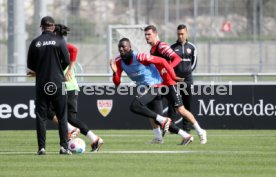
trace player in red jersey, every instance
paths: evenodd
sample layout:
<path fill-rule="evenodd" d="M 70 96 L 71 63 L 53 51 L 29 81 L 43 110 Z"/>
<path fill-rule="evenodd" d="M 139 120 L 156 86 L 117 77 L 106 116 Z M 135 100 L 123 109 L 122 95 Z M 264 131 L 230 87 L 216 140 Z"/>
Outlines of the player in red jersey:
<path fill-rule="evenodd" d="M 163 58 L 167 60 L 168 62 L 173 68 L 181 62 L 181 58 L 172 50 L 171 49 L 166 43 L 158 41 L 154 41 L 156 42 L 156 45 L 152 47 L 151 52 L 150 50 L 151 55 L 158 56 Z M 150 34 L 148 34 L 147 36 L 146 34 L 147 42 L 153 40 L 154 37 L 157 37 Z M 156 128 L 154 129 L 157 130 L 158 130 L 158 126 L 155 125 L 154 122 L 151 121 L 151 125 Z M 152 26 L 151 24 L 150 27 Z M 149 28 L 148 26 L 147 28 Z"/>
<path fill-rule="evenodd" d="M 180 63 L 181 59 L 170 47 L 169 45 L 163 42 L 159 41 L 157 37 L 158 35 L 156 27 L 152 25 L 148 25 L 144 30 L 147 43 L 151 45 L 152 47 L 150 51 L 152 55 L 161 57 L 166 59 L 169 64 L 173 67 L 177 66 Z M 177 87 L 176 82 L 172 83 L 174 84 L 164 84 L 168 86 L 169 92 L 167 96 L 166 96 L 168 100 L 168 104 L 173 105 L 177 112 L 184 118 L 190 122 L 196 131 L 200 139 L 200 143 L 202 144 L 206 144 L 207 142 L 207 134 L 205 130 L 200 127 L 200 126 L 191 112 L 186 109 L 183 105 L 182 99 L 180 94 L 177 92 L 179 91 Z M 182 80 L 182 78 L 177 78 L 178 81 Z"/>

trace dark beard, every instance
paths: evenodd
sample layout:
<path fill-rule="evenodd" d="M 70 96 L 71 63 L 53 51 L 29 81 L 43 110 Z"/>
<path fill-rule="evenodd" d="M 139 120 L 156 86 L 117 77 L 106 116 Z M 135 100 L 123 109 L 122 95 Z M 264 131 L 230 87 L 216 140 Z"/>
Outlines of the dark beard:
<path fill-rule="evenodd" d="M 127 65 L 129 65 L 131 63 L 132 59 L 132 53 L 133 53 L 131 49 L 130 51 L 125 54 L 125 56 L 121 57 L 123 62 Z"/>

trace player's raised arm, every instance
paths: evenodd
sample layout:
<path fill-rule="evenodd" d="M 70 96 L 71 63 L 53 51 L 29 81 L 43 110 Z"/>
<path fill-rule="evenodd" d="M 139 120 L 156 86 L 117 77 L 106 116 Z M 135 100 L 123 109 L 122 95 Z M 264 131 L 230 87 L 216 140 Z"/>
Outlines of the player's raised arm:
<path fill-rule="evenodd" d="M 114 59 L 110 59 L 109 63 L 110 65 L 110 67 L 113 72 L 113 82 L 116 86 L 120 85 L 121 81 L 121 77 L 122 71 L 121 62 L 120 58 L 116 58 L 114 61 Z"/>

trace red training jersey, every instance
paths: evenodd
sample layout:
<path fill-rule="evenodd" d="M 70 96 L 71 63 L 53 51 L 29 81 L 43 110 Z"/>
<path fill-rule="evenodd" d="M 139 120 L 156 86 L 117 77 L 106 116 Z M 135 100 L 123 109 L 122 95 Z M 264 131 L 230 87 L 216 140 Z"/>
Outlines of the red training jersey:
<path fill-rule="evenodd" d="M 73 44 L 67 43 L 67 47 L 70 55 L 70 60 L 71 62 L 76 61 L 78 50 Z"/>
<path fill-rule="evenodd" d="M 178 65 L 181 61 L 181 59 L 178 54 L 175 53 L 167 43 L 159 41 L 157 41 L 155 45 L 155 46 L 152 47 L 150 51 L 151 55 L 158 56 L 166 59 L 167 61 L 173 68 Z"/>

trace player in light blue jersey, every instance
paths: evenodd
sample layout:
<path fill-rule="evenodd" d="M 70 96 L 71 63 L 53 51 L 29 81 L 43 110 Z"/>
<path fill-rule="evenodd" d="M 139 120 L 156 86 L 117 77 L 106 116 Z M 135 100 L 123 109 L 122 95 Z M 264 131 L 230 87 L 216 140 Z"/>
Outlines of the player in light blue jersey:
<path fill-rule="evenodd" d="M 139 93 L 132 102 L 130 107 L 131 111 L 135 113 L 149 118 L 153 120 L 160 125 L 165 134 L 168 130 L 173 133 L 178 134 L 182 137 L 181 145 L 186 145 L 193 141 L 193 137 L 191 135 L 180 129 L 172 123 L 170 118 L 164 117 L 159 113 L 153 111 L 148 105 L 150 103 L 158 97 L 160 97 L 159 93 L 160 89 L 159 88 L 167 84 L 174 83 L 176 82 L 172 79 L 176 79 L 176 77 L 172 67 L 167 63 L 165 59 L 156 56 L 152 56 L 144 53 L 137 53 L 131 50 L 130 39 L 124 38 L 119 41 L 118 49 L 119 47 L 120 57 L 116 58 L 115 63 L 112 59 L 110 62 L 111 68 L 113 71 L 113 81 L 115 85 L 119 86 L 122 72 L 125 71 L 130 78 L 137 83 L 138 87 L 142 85 L 148 87 L 143 93 Z M 158 76 L 157 71 L 159 74 Z M 161 105 L 162 108 L 162 102 Z"/>

